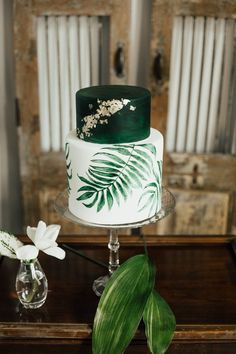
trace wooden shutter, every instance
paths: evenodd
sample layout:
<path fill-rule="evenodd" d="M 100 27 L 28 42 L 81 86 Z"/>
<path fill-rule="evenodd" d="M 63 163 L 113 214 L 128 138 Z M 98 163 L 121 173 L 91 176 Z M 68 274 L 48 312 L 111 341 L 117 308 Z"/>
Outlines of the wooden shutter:
<path fill-rule="evenodd" d="M 230 137 L 225 136 L 225 145 L 222 149 L 221 136 L 225 134 L 227 124 L 232 124 L 228 134 L 233 134 L 232 130 L 236 127 L 234 98 L 230 97 L 230 92 L 235 89 L 235 80 L 236 76 L 227 78 L 231 79 L 227 102 L 221 102 L 223 96 L 216 90 L 227 90 L 227 85 L 224 84 L 228 74 L 224 69 L 227 60 L 230 60 L 231 50 L 233 60 L 231 74 L 235 72 L 235 37 L 229 45 L 230 26 L 235 26 L 236 1 L 170 1 L 154 0 L 152 12 L 152 30 L 151 49 L 150 86 L 153 95 L 152 116 L 152 125 L 164 133 L 166 143 L 169 137 L 170 145 L 174 147 L 170 152 L 166 144 L 164 167 L 164 183 L 173 193 L 176 197 L 176 208 L 174 213 L 164 220 L 155 225 L 151 225 L 144 228 L 145 234 L 215 234 L 236 233 L 236 159 L 234 146 L 236 137 L 231 137 L 231 151 L 227 146 Z M 204 60 L 194 48 L 194 40 L 201 45 L 201 32 L 197 31 L 198 37 L 191 38 L 192 27 L 200 26 L 203 20 L 204 37 L 207 35 L 207 21 L 213 23 L 215 36 L 212 43 L 214 54 L 224 53 L 220 63 L 219 55 L 215 55 L 215 60 L 209 68 L 209 73 L 214 75 L 208 83 L 216 88 L 211 91 L 212 97 L 212 105 L 207 113 L 208 118 L 208 135 L 215 133 L 219 143 L 212 149 L 207 148 L 191 150 L 191 144 L 187 143 L 190 114 L 194 114 L 194 110 L 199 110 L 200 101 L 190 95 L 193 84 L 198 92 L 198 98 L 202 94 L 204 100 L 203 86 L 197 87 L 199 77 L 192 71 L 200 69 L 200 77 L 203 78 L 203 67 L 199 67 L 199 60 Z M 171 108 L 174 114 L 181 112 L 177 128 L 173 123 L 168 133 L 167 123 Z M 172 30 L 178 18 L 184 23 L 186 31 L 181 34 Z M 193 103 L 190 111 L 186 113 L 186 108 L 180 102 L 184 90 L 190 106 L 191 98 Z M 221 130 L 220 134 L 210 121 L 213 113 L 217 114 L 217 125 Z M 171 53 L 179 46 L 184 47 L 174 59 L 171 67 Z M 178 127 L 181 127 L 178 141 L 173 141 L 176 137 Z M 231 120 L 226 121 L 226 114 L 231 114 Z M 178 65 L 182 65 L 182 71 L 178 74 Z M 220 77 L 216 68 L 217 62 L 220 69 Z M 194 65 L 190 71 L 189 65 Z M 172 72 L 172 83 L 171 81 L 170 72 Z M 174 102 L 170 102 L 171 96 Z M 217 85 L 217 80 L 221 80 Z M 200 119 L 198 114 L 198 124 Z"/>
<path fill-rule="evenodd" d="M 66 188 L 66 177 L 65 158 L 62 146 L 62 141 L 67 129 L 71 128 L 71 123 L 68 119 L 68 125 L 63 127 L 59 134 L 54 134 L 58 129 L 58 115 L 60 111 L 60 90 L 68 85 L 70 78 L 65 72 L 64 67 L 70 64 L 67 51 L 68 44 L 73 51 L 79 43 L 70 43 L 70 33 L 63 28 L 63 23 L 69 22 L 73 31 L 73 19 L 79 17 L 81 21 L 89 21 L 94 17 L 107 18 L 109 23 L 109 33 L 103 34 L 103 45 L 108 44 L 108 60 L 107 67 L 102 69 L 104 71 L 103 75 L 110 83 L 121 84 L 126 82 L 128 66 L 128 39 L 130 19 L 129 1 L 124 2 L 119 0 L 106 1 L 86 0 L 75 1 L 55 0 L 27 1 L 14 0 L 14 37 L 16 72 L 16 94 L 18 107 L 19 129 L 19 143 L 23 202 L 24 206 L 24 224 L 34 226 L 40 218 L 49 223 L 58 223 L 63 225 L 63 232 L 98 234 L 100 230 L 88 229 L 66 221 L 57 214 L 54 209 L 54 201 L 57 195 Z M 114 56 L 121 47 L 124 58 L 124 66 L 121 71 L 114 68 Z M 63 109 L 66 117 L 70 113 L 69 106 L 70 97 L 67 89 L 63 101 Z M 85 39 L 85 32 L 81 36 L 83 55 L 85 56 L 88 50 Z M 49 88 L 40 83 L 42 75 L 48 79 L 51 85 Z M 95 31 L 91 35 L 92 45 L 96 46 L 96 28 L 92 27 Z M 85 83 L 87 79 L 85 67 L 81 72 Z M 48 103 L 51 115 L 49 123 L 48 111 L 44 109 Z M 51 123 L 51 137 L 48 136 L 47 127 Z M 56 54 L 60 55 L 61 62 L 55 61 Z M 39 92 L 43 100 L 44 104 L 40 105 Z M 46 64 L 50 65 L 51 60 L 50 70 L 45 70 Z M 92 84 L 98 82 L 98 78 L 93 78 Z M 96 66 L 96 62 L 93 57 L 92 67 Z M 44 126 L 40 126 L 41 118 L 44 122 Z M 76 87 L 70 83 L 71 89 Z M 57 100 L 56 97 L 56 89 L 58 93 Z M 45 41 L 51 41 L 49 45 Z M 41 26 L 39 31 L 37 25 Z"/>

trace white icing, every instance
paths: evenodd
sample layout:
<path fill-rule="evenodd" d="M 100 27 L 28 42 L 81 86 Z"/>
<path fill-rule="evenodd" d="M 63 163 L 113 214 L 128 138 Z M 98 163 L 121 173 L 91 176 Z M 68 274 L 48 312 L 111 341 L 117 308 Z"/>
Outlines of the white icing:
<path fill-rule="evenodd" d="M 69 208 L 72 214 L 87 222 L 101 224 L 122 224 L 136 222 L 146 219 L 150 217 L 148 209 L 140 210 L 140 198 L 144 197 L 143 200 L 147 204 L 148 199 L 146 186 L 152 183 L 154 175 L 161 177 L 156 167 L 150 172 L 150 180 L 148 176 L 141 182 L 141 185 L 137 185 L 132 188 L 132 192 L 128 194 L 126 200 L 119 192 L 120 200 L 119 205 L 115 200 L 110 210 L 106 204 L 99 212 L 96 207 L 86 207 L 84 204 L 91 202 L 92 198 L 87 200 L 77 200 L 80 195 L 87 192 L 85 191 L 77 192 L 86 185 L 79 177 L 82 176 L 89 180 L 89 175 L 88 171 L 92 164 L 97 164 L 95 160 L 99 159 L 98 153 L 107 149 L 125 146 L 131 149 L 142 149 L 153 158 L 153 166 L 156 166 L 156 161 L 162 161 L 163 157 L 163 138 L 160 132 L 152 128 L 149 138 L 134 143 L 124 144 L 98 144 L 82 141 L 76 135 L 76 131 L 71 131 L 65 140 L 69 145 L 71 168 L 73 172 L 70 181 Z M 155 148 L 155 157 L 151 151 L 142 147 L 145 143 Z M 157 211 L 161 206 L 161 194 L 157 199 Z M 129 161 L 130 157 L 125 155 L 117 154 L 124 160 Z M 105 159 L 109 160 L 109 156 L 105 155 Z M 140 162 L 143 156 L 140 155 Z M 113 154 L 113 149 L 109 151 Z M 144 205 L 142 201 L 141 206 Z"/>

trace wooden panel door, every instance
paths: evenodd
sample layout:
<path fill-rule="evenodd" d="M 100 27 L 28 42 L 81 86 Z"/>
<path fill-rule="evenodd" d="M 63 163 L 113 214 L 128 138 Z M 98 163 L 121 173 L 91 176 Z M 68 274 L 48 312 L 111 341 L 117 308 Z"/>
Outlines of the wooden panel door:
<path fill-rule="evenodd" d="M 164 164 L 164 184 L 172 191 L 176 198 L 176 207 L 175 212 L 164 220 L 155 225 L 151 225 L 144 228 L 144 233 L 149 234 L 216 234 L 236 233 L 236 158 L 235 153 L 225 153 L 214 151 L 199 153 L 195 151 L 188 153 L 188 149 L 169 151 L 166 145 Z M 177 43 L 178 38 L 173 36 L 173 26 L 176 15 L 183 18 L 190 17 L 194 23 L 199 16 L 206 27 L 206 18 L 230 20 L 235 28 L 236 1 L 221 1 L 215 0 L 207 1 L 154 0 L 152 11 L 152 28 L 151 51 L 152 63 L 150 67 L 150 86 L 153 96 L 152 103 L 152 125 L 163 133 L 167 142 L 167 127 L 168 113 L 170 109 L 170 88 L 173 83 L 170 78 L 171 50 Z M 185 84 L 188 60 L 187 56 L 186 63 L 182 68 L 181 85 Z M 217 42 L 222 33 L 216 33 L 213 45 L 213 50 L 217 51 Z M 188 41 L 190 34 L 187 33 L 186 38 L 181 38 L 181 46 Z M 197 79 L 190 76 L 190 84 L 194 85 Z M 171 70 L 177 70 L 178 57 Z M 199 65 L 192 54 L 192 65 Z M 183 65 L 184 55 L 183 50 L 180 59 Z M 235 73 L 235 53 L 232 69 Z M 224 60 L 220 68 L 224 75 Z M 217 92 L 212 92 L 213 99 L 217 98 Z M 173 137 L 176 133 L 177 127 L 173 127 Z M 225 27 L 223 35 L 227 38 L 227 31 Z M 199 111 L 199 102 L 195 102 L 195 106 Z M 235 80 L 231 84 L 230 90 L 235 86 Z M 187 92 L 189 101 L 191 96 L 191 92 Z M 193 112 L 188 112 L 186 120 L 189 116 Z M 213 70 L 214 62 L 209 70 Z M 232 47 L 228 50 L 236 51 Z M 180 121 L 185 117 L 181 116 L 179 119 Z M 181 109 L 177 105 L 175 109 Z M 236 124 L 234 119 L 234 129 Z M 225 51 L 226 43 L 223 48 Z M 175 95 L 179 94 L 176 90 Z"/>
<path fill-rule="evenodd" d="M 110 83 L 119 84 L 126 82 L 128 67 L 128 37 L 130 21 L 129 1 L 124 2 L 119 0 L 106 1 L 86 0 L 73 1 L 57 0 L 53 1 L 41 0 L 37 1 L 25 0 L 14 0 L 14 41 L 16 72 L 16 94 L 18 106 L 20 164 L 21 169 L 22 193 L 24 208 L 24 225 L 35 225 L 40 218 L 49 223 L 57 222 L 63 225 L 63 231 L 69 233 L 73 232 L 80 233 L 99 234 L 101 230 L 82 227 L 64 220 L 54 211 L 54 202 L 57 195 L 67 187 L 66 177 L 65 158 L 63 148 L 58 151 L 43 151 L 40 143 L 46 136 L 40 136 L 42 133 L 39 116 L 39 91 L 38 87 L 39 79 L 39 65 L 37 49 L 37 21 L 38 17 L 44 17 L 48 20 L 53 15 L 55 20 L 59 16 L 94 16 L 107 17 L 109 21 L 109 32 L 107 36 L 109 55 L 108 65 L 105 69 Z M 123 67 L 114 66 L 114 58 L 122 60 Z M 122 58 L 116 58 L 122 48 Z"/>

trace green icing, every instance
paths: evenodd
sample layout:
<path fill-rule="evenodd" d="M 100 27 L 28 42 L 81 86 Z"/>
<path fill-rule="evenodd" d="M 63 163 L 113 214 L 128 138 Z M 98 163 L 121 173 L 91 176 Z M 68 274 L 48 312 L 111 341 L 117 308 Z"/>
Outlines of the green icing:
<path fill-rule="evenodd" d="M 103 144 L 125 143 L 138 141 L 147 138 L 150 134 L 150 92 L 144 88 L 135 86 L 115 85 L 108 85 L 104 86 L 95 86 L 79 90 L 76 94 L 77 135 L 80 139 L 91 142 Z"/>
<path fill-rule="evenodd" d="M 150 144 L 128 145 L 116 145 L 109 147 L 102 148 L 99 152 L 94 155 L 86 174 L 86 176 L 79 176 L 80 181 L 84 184 L 78 190 L 79 195 L 77 200 L 82 202 L 88 208 L 96 208 L 97 212 L 101 210 L 106 206 L 110 211 L 115 203 L 119 206 L 122 200 L 126 200 L 132 193 L 134 189 L 143 187 L 144 181 L 149 181 L 144 188 L 144 192 L 139 201 L 138 212 L 148 208 L 149 217 L 156 212 L 159 205 L 159 198 L 161 191 L 161 179 L 162 161 L 155 161 L 156 151 L 155 145 Z"/>

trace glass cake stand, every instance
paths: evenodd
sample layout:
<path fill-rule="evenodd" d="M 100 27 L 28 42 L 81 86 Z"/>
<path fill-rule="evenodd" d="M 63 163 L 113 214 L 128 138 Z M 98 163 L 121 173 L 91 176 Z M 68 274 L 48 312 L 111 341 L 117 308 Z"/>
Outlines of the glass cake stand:
<path fill-rule="evenodd" d="M 57 197 L 54 204 L 56 211 L 62 216 L 68 220 L 80 225 L 98 228 L 104 228 L 108 230 L 109 239 L 108 243 L 109 253 L 109 261 L 108 268 L 109 274 L 100 277 L 94 281 L 93 285 L 93 289 L 97 296 L 101 296 L 105 286 L 109 278 L 112 274 L 120 265 L 119 258 L 119 250 L 120 246 L 118 236 L 118 229 L 131 228 L 133 229 L 142 227 L 150 224 L 159 221 L 170 214 L 174 210 L 175 204 L 175 199 L 171 192 L 166 188 L 162 186 L 162 197 L 161 202 L 162 206 L 160 210 L 153 216 L 149 218 L 133 223 L 129 223 L 116 225 L 112 224 L 101 224 L 91 223 L 79 218 L 75 216 L 69 211 L 68 204 L 68 193 L 67 189 L 60 193 Z"/>

